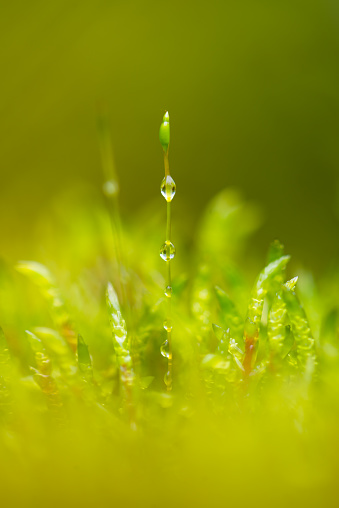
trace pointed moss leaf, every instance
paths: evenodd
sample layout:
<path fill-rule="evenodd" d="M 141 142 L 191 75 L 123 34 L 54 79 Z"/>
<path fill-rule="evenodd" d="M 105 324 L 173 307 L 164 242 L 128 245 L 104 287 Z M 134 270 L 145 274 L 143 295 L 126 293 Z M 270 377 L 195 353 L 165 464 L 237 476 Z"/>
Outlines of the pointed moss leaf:
<path fill-rule="evenodd" d="M 234 339 L 230 339 L 229 344 L 228 350 L 231 354 L 239 359 L 239 360 L 243 358 L 244 353 L 237 343 Z"/>
<path fill-rule="evenodd" d="M 79 333 L 78 338 L 77 352 L 78 362 L 78 366 L 84 380 L 91 383 L 93 380 L 93 376 L 92 361 L 89 352 L 88 347 L 81 335 Z"/>
<path fill-rule="evenodd" d="M 265 267 L 258 277 L 256 285 L 256 289 L 258 293 L 264 292 L 265 290 L 267 291 L 269 285 L 272 280 L 276 277 L 281 274 L 281 271 L 284 270 L 291 256 L 287 255 L 279 258 L 275 260 Z"/>
<path fill-rule="evenodd" d="M 285 335 L 281 350 L 281 357 L 284 359 L 291 350 L 293 346 L 295 341 L 294 336 L 291 330 L 290 326 L 286 326 Z"/>
<path fill-rule="evenodd" d="M 35 354 L 39 353 L 44 353 L 45 351 L 45 349 L 43 345 L 41 340 L 33 333 L 27 330 L 26 329 L 26 333 L 28 340 L 28 341 L 32 349 Z"/>
<path fill-rule="evenodd" d="M 213 323 L 212 326 L 214 332 L 218 340 L 224 340 L 226 336 L 226 331 L 221 327 Z"/>
<path fill-rule="evenodd" d="M 293 290 L 295 289 L 298 279 L 298 276 L 295 277 L 286 282 L 285 285 L 288 289 Z"/>
<path fill-rule="evenodd" d="M 229 314 L 232 316 L 237 315 L 237 312 L 234 304 L 225 291 L 224 291 L 218 286 L 216 286 L 215 289 L 216 295 L 220 306 L 222 311 L 225 313 Z"/>
<path fill-rule="evenodd" d="M 129 341 L 125 321 L 122 316 L 118 297 L 111 283 L 108 283 L 107 287 L 106 296 L 107 307 L 109 314 L 111 328 L 114 348 L 119 368 L 120 378 L 124 391 L 124 395 L 127 405 L 131 406 L 131 388 L 134 383 L 134 373 L 132 357 L 131 357 Z"/>
<path fill-rule="evenodd" d="M 34 362 L 30 366 L 30 370 L 32 371 L 34 380 L 40 388 L 44 395 L 48 408 L 55 417 L 60 418 L 62 407 L 62 403 L 57 385 L 52 375 L 52 367 L 51 362 L 41 341 L 34 333 L 26 330 L 26 335 L 34 355 Z"/>
<path fill-rule="evenodd" d="M 108 282 L 107 289 L 107 300 L 108 306 L 110 311 L 116 314 L 120 312 L 120 306 L 117 294 L 114 289 L 112 284 Z"/>
<path fill-rule="evenodd" d="M 143 390 L 147 389 L 152 383 L 154 379 L 154 376 L 145 376 L 140 379 L 139 384 L 140 388 Z"/>
<path fill-rule="evenodd" d="M 287 323 L 287 313 L 286 304 L 282 296 L 282 291 L 280 290 L 274 298 L 268 315 L 267 332 L 270 348 L 273 353 L 277 354 L 282 358 L 284 358 L 291 348 L 294 341 L 293 334 L 292 338 L 286 325 Z M 298 278 L 299 277 L 295 277 L 284 284 L 287 289 L 292 290 L 295 288 Z"/>
<path fill-rule="evenodd" d="M 64 337 L 57 331 L 50 328 L 44 327 L 37 327 L 33 329 L 34 334 L 41 340 L 46 348 L 52 352 L 57 356 L 64 356 L 71 357 L 71 353 L 69 347 L 68 347 Z"/>
<path fill-rule="evenodd" d="M 291 256 L 282 256 L 265 267 L 259 275 L 252 291 L 252 296 L 249 304 L 247 318 L 245 328 L 246 335 L 249 337 L 253 337 L 258 334 L 261 320 L 264 302 L 264 299 L 273 282 L 277 282 L 276 278 L 281 276 L 281 273 L 285 268 Z M 252 326 L 253 330 L 249 330 Z"/>
<path fill-rule="evenodd" d="M 65 339 L 58 331 L 44 327 L 35 327 L 33 330 L 35 336 L 40 339 L 43 345 L 46 349 L 54 364 L 58 366 L 65 376 L 71 375 L 71 373 L 76 371 L 76 359 Z"/>
<path fill-rule="evenodd" d="M 38 376 L 43 376 L 47 379 L 51 373 L 51 363 L 41 340 L 33 333 L 27 330 L 25 332 L 30 346 L 33 353 L 33 362 L 30 366 L 31 370 Z M 38 384 L 40 384 L 40 380 L 37 380 Z"/>
<path fill-rule="evenodd" d="M 111 283 L 109 283 L 107 287 L 106 300 L 109 313 L 111 326 L 114 340 L 118 343 L 118 345 L 128 351 L 127 338 L 127 332 L 125 320 L 123 319 L 120 308 L 118 297 Z"/>
<path fill-rule="evenodd" d="M 286 318 L 287 314 L 285 302 L 279 292 L 274 299 L 268 314 L 267 327 L 267 332 L 270 348 L 274 353 L 281 354 L 282 349 L 286 335 Z"/>
<path fill-rule="evenodd" d="M 285 268 L 291 256 L 282 256 L 269 264 L 260 273 L 254 286 L 248 308 L 244 331 L 245 353 L 243 363 L 247 376 L 252 371 L 255 365 L 256 358 L 258 351 L 258 342 L 264 304 L 264 300 L 269 290 L 274 293 L 277 287 L 281 287 L 281 282 L 282 272 Z"/>
<path fill-rule="evenodd" d="M 215 334 L 218 340 L 218 344 L 217 351 L 221 356 L 226 356 L 229 351 L 229 345 L 231 338 L 230 329 L 225 330 L 223 329 L 219 326 L 213 323 L 212 327 Z"/>
<path fill-rule="evenodd" d="M 285 278 L 284 274 L 285 270 L 285 267 L 282 267 L 280 271 L 275 275 L 274 279 L 271 280 L 266 289 L 267 291 L 267 303 L 269 308 L 272 305 L 276 292 L 280 290 L 280 285 L 283 284 Z M 284 250 L 284 246 L 276 239 L 271 245 L 268 256 L 268 265 L 270 265 L 279 259 L 283 258 Z"/>
<path fill-rule="evenodd" d="M 32 282 L 40 289 L 42 295 L 48 303 L 51 316 L 53 319 L 55 324 L 60 330 L 73 352 L 76 352 L 76 337 L 72 327 L 70 317 L 65 305 L 59 289 L 56 285 L 54 278 L 46 267 L 40 263 L 29 261 L 22 261 L 15 267 L 19 272 L 29 277 Z"/>
<path fill-rule="evenodd" d="M 305 372 L 306 370 L 306 366 L 314 363 L 315 349 L 314 341 L 308 321 L 304 310 L 293 290 L 289 289 L 285 284 L 283 287 L 283 297 L 285 302 L 296 344 L 297 358 L 299 364 Z"/>
<path fill-rule="evenodd" d="M 88 348 L 88 347 L 85 342 L 81 335 L 79 333 L 78 338 L 78 345 L 77 349 L 78 357 L 78 361 L 79 365 L 88 369 L 91 369 L 92 365 L 92 363 Z"/>
<path fill-rule="evenodd" d="M 209 354 L 203 357 L 201 364 L 202 368 L 209 369 L 227 369 L 231 366 L 229 361 L 225 361 L 221 356 L 213 354 Z"/>
<path fill-rule="evenodd" d="M 16 266 L 16 270 L 21 273 L 30 277 L 33 282 L 40 287 L 47 287 L 55 285 L 54 279 L 51 273 L 48 268 L 41 264 L 37 262 L 31 261 L 20 261 Z"/>
<path fill-rule="evenodd" d="M 238 357 L 234 356 L 234 360 L 237 366 L 240 370 L 240 371 L 244 372 L 244 370 L 245 370 L 241 361 Z"/>

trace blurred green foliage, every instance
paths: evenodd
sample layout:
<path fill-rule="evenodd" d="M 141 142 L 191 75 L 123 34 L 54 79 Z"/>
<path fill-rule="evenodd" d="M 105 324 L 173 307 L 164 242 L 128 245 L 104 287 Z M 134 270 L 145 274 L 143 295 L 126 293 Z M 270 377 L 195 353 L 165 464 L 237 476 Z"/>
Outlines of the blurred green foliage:
<path fill-rule="evenodd" d="M 113 235 L 106 204 L 89 207 L 102 229 L 93 228 L 85 212 L 77 220 L 77 229 L 84 235 L 74 235 L 73 227 L 64 228 L 59 266 L 51 256 L 48 269 L 37 262 L 3 263 L 0 270 L 0 321 L 4 329 L 0 334 L 0 436 L 2 492 L 3 506 L 88 506 L 121 503 L 130 506 L 180 506 L 246 506 L 304 506 L 336 505 L 336 492 L 339 365 L 337 271 L 317 285 L 306 271 L 289 281 L 289 258 L 278 241 L 271 244 L 266 265 L 255 279 L 253 267 L 244 255 L 260 222 L 258 210 L 232 191 L 222 191 L 205 209 L 192 250 L 183 249 L 173 262 L 173 391 L 167 394 L 163 380 L 168 364 L 159 352 L 166 335 L 162 325 L 166 315 L 164 263 L 158 254 L 164 221 L 151 210 L 126 225 Z M 72 213 L 73 203 L 62 203 L 66 217 Z M 119 263 L 114 253 L 117 241 L 123 254 Z M 177 232 L 178 252 L 184 242 Z M 254 220 L 243 223 L 250 210 Z"/>
<path fill-rule="evenodd" d="M 338 176 L 338 7 L 335 1 L 312 0 L 177 2 L 89 0 L 14 1 L 0 4 L 1 115 L 0 258 L 0 500 L 2 506 L 105 506 L 119 503 L 128 506 L 337 506 L 339 362 Z M 166 393 L 163 381 L 167 366 L 159 351 L 164 339 L 164 263 L 157 254 L 164 234 L 165 212 L 159 186 L 163 170 L 157 130 L 159 114 L 171 110 L 171 168 L 179 190 L 173 208 L 173 241 L 178 252 L 173 264 L 173 393 Z M 278 236 L 292 255 L 291 262 L 278 241 L 272 244 L 263 269 L 266 248 Z"/>

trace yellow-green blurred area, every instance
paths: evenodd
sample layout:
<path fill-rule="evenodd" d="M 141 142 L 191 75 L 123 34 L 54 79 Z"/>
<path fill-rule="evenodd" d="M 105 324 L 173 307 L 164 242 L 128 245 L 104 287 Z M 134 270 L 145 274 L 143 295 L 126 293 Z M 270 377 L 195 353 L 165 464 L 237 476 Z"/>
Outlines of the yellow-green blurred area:
<path fill-rule="evenodd" d="M 72 222 L 79 206 L 91 209 L 100 194 L 102 175 L 96 127 L 97 108 L 105 111 L 110 122 L 115 158 L 121 181 L 121 204 L 125 217 L 131 216 L 159 195 L 159 185 L 163 170 L 157 129 L 163 113 L 167 108 L 171 115 L 171 168 L 178 187 L 176 221 L 188 224 L 185 232 L 188 242 L 203 205 L 219 190 L 228 186 L 240 188 L 248 199 L 258 201 L 263 207 L 265 220 L 259 234 L 253 239 L 252 249 L 263 253 L 272 239 L 278 237 L 296 257 L 310 268 L 321 270 L 338 255 L 338 114 L 339 99 L 338 76 L 339 8 L 335 0 L 217 1 L 121 1 L 107 0 L 57 1 L 13 1 L 0 4 L 0 155 L 1 179 L 0 196 L 1 254 L 12 259 L 43 256 L 44 236 L 36 225 L 43 217 L 57 236 L 60 222 L 52 207 L 61 206 L 66 192 L 72 205 L 67 212 L 67 221 Z"/>
<path fill-rule="evenodd" d="M 337 507 L 339 364 L 338 237 L 339 203 L 338 166 L 339 108 L 339 3 L 335 0 L 128 1 L 0 0 L 0 506 L 7 507 L 201 507 Z M 171 115 L 170 169 L 178 189 L 172 204 L 172 239 L 177 251 L 169 274 L 158 250 L 165 239 L 166 204 L 159 190 L 165 167 L 158 136 L 160 123 L 166 109 Z M 121 192 L 104 195 L 103 185 L 116 167 Z M 171 366 L 168 338 L 174 355 Z"/>
<path fill-rule="evenodd" d="M 2 453 L 3 461 L 1 468 L 2 481 L 7 488 L 2 493 L 3 505 L 13 507 L 42 507 L 47 505 L 54 508 L 103 506 L 150 507 L 195 506 L 201 508 L 208 506 L 217 507 L 221 506 L 241 508 L 248 505 L 254 508 L 276 506 L 280 508 L 308 506 L 312 508 L 337 506 L 336 475 L 338 440 L 335 425 L 317 420 L 315 432 L 303 437 L 293 433 L 285 419 L 281 419 L 281 425 L 277 433 L 276 420 L 268 418 L 258 434 L 258 423 L 252 420 L 245 425 L 243 420 L 231 423 L 224 421 L 221 428 L 211 424 L 205 413 L 199 415 L 199 426 L 188 426 L 184 416 L 180 421 L 181 430 L 180 435 L 166 433 L 165 438 L 158 436 L 132 437 L 115 427 L 108 445 L 107 432 L 103 437 L 90 432 L 91 423 L 80 421 L 79 426 L 68 433 L 61 433 L 52 439 L 40 439 L 48 448 L 49 456 L 45 458 L 45 450 L 31 450 L 29 442 L 21 444 L 34 456 L 29 465 L 20 461 L 13 463 L 6 453 Z M 27 438 L 31 429 L 26 429 Z M 254 433 L 258 440 L 252 439 Z"/>

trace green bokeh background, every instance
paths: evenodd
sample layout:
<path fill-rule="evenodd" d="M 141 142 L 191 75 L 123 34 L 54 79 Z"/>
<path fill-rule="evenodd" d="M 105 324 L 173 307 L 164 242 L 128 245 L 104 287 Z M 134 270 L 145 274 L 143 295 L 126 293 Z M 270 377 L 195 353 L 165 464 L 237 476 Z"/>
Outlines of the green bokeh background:
<path fill-rule="evenodd" d="M 121 180 L 121 205 L 125 217 L 131 216 L 158 196 L 163 171 L 161 151 L 158 140 L 158 127 L 165 108 L 171 113 L 171 166 L 178 188 L 176 200 L 179 210 L 186 209 L 186 219 L 193 227 L 207 201 L 223 187 L 238 187 L 247 199 L 257 201 L 263 208 L 265 219 L 263 227 L 253 241 L 253 250 L 263 253 L 272 239 L 279 237 L 289 252 L 313 270 L 321 270 L 335 259 L 339 252 L 338 218 L 339 108 L 339 3 L 335 0 L 312 0 L 154 1 L 61 0 L 0 2 L 0 145 L 1 149 L 0 224 L 0 255 L 14 259 L 33 256 L 45 240 L 31 232 L 42 215 L 49 221 L 50 204 L 61 194 L 68 191 L 76 204 L 85 195 L 89 206 L 103 183 L 96 128 L 97 105 L 103 103 L 110 121 L 116 161 Z M 177 213 L 173 223 L 186 220 Z"/>

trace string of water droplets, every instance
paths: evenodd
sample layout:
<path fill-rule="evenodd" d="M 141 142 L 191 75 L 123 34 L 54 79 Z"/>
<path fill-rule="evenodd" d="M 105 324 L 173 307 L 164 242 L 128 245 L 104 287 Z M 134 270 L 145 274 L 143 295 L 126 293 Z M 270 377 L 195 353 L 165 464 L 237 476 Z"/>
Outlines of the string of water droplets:
<path fill-rule="evenodd" d="M 164 327 L 167 333 L 167 337 L 161 346 L 160 351 L 163 357 L 167 358 L 167 370 L 164 379 L 168 391 L 172 391 L 172 329 L 171 308 L 172 292 L 171 269 L 171 261 L 174 257 L 175 253 L 175 248 L 171 241 L 171 203 L 176 192 L 176 186 L 174 181 L 170 175 L 168 151 L 169 153 L 170 132 L 169 113 L 166 112 L 160 127 L 159 136 L 160 142 L 163 148 L 164 156 L 164 160 L 165 176 L 162 180 L 160 190 L 167 203 L 167 216 L 166 239 L 160 250 L 160 257 L 166 262 L 167 268 L 167 279 L 164 293 L 167 301 L 167 314 L 164 323 Z"/>

